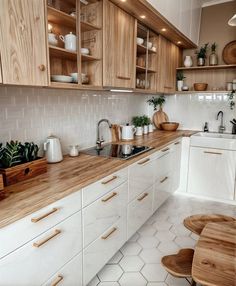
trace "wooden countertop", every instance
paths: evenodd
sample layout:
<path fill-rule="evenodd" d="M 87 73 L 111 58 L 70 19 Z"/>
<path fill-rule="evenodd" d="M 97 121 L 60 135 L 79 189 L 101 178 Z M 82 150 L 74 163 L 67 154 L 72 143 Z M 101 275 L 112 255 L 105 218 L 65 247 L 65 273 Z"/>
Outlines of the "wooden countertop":
<path fill-rule="evenodd" d="M 127 161 L 123 160 L 99 157 L 82 154 L 78 157 L 71 158 L 73 157 L 66 156 L 62 162 L 55 164 L 48 164 L 48 172 L 23 182 L 5 188 L 9 195 L 9 196 L 0 202 L 0 228 L 1 228 L 22 218 L 58 200 L 76 191 L 80 190 L 86 186 L 99 180 L 106 176 L 107 176 L 164 147 L 180 137 L 188 137 L 197 132 L 193 131 L 178 131 L 174 132 L 156 131 L 152 133 L 141 137 L 136 137 L 134 141 L 129 141 L 130 144 L 144 145 L 156 148 Z"/>

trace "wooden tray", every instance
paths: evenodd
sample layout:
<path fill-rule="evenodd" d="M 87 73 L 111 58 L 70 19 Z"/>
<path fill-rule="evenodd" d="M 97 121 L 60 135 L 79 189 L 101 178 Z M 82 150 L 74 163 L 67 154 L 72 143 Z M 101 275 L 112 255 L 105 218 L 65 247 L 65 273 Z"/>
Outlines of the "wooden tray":
<path fill-rule="evenodd" d="M 38 158 L 36 160 L 22 164 L 14 166 L 15 167 L 5 168 L 0 168 L 0 172 L 3 176 L 4 185 L 7 186 L 23 181 L 41 174 L 47 172 L 47 165 L 46 158 Z"/>
<path fill-rule="evenodd" d="M 223 59 L 226 64 L 236 64 L 236 40 L 234 41 L 233 41 L 229 43 L 224 47 L 222 55 Z"/>

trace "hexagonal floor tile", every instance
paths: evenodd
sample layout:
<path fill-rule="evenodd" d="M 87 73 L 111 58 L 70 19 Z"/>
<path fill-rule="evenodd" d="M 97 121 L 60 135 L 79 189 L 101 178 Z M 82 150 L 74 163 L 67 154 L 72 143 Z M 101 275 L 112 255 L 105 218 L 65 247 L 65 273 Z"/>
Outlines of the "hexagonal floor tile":
<path fill-rule="evenodd" d="M 156 237 L 152 236 L 141 236 L 138 240 L 137 242 L 141 245 L 143 249 L 156 248 L 158 246 L 159 242 L 159 241 Z"/>
<path fill-rule="evenodd" d="M 123 273 L 123 271 L 120 266 L 116 264 L 117 265 L 105 265 L 102 270 L 98 273 L 98 278 L 99 278 L 101 282 L 118 281 L 121 276 Z"/>
<path fill-rule="evenodd" d="M 141 253 L 139 255 L 143 260 L 146 263 L 160 263 L 161 261 L 162 256 L 163 258 L 163 253 L 161 253 L 157 248 L 153 248 L 151 249 L 143 249 Z"/>
<path fill-rule="evenodd" d="M 89 284 L 86 285 L 88 286 L 97 286 L 98 285 L 100 281 L 96 275 L 89 283 Z"/>
<path fill-rule="evenodd" d="M 138 255 L 142 248 L 141 247 L 137 242 L 128 242 L 130 241 L 126 242 L 124 246 L 120 249 L 123 255 Z"/>
<path fill-rule="evenodd" d="M 168 241 L 166 242 L 161 242 L 158 246 L 158 250 L 159 250 L 164 254 L 172 254 L 177 253 L 180 248 L 177 244 L 172 241 Z"/>
<path fill-rule="evenodd" d="M 121 286 L 146 286 L 147 282 L 142 275 L 138 272 L 132 272 L 134 273 L 129 272 L 131 273 L 124 273 L 120 279 L 119 282 Z"/>
<path fill-rule="evenodd" d="M 175 234 L 174 234 L 168 230 L 166 231 L 157 231 L 157 233 L 155 235 L 159 241 L 173 241 L 175 238 L 176 237 Z"/>
<path fill-rule="evenodd" d="M 169 286 L 189 286 L 189 283 L 183 278 L 176 278 L 172 276 L 169 273 L 165 281 Z"/>
<path fill-rule="evenodd" d="M 123 256 L 123 255 L 119 250 L 109 261 L 107 264 L 118 264 L 122 258 Z"/>
<path fill-rule="evenodd" d="M 169 230 L 172 226 L 172 224 L 170 222 L 166 221 L 156 221 L 153 225 L 158 231 L 167 230 Z"/>
<path fill-rule="evenodd" d="M 165 270 L 161 264 L 146 264 L 143 268 L 141 272 L 147 280 L 147 281 L 152 282 L 164 282 L 166 278 L 167 274 L 166 270 Z"/>
<path fill-rule="evenodd" d="M 141 270 L 144 264 L 144 262 L 138 257 L 140 256 L 124 256 L 120 262 L 121 263 L 119 263 L 122 268 L 125 272 L 137 272 Z"/>
<path fill-rule="evenodd" d="M 117 282 L 102 282 L 97 285 L 99 286 L 117 286 L 121 285 Z"/>
<path fill-rule="evenodd" d="M 140 236 L 138 235 L 140 234 L 136 233 L 127 241 L 134 242 L 136 242 Z"/>
<path fill-rule="evenodd" d="M 173 225 L 170 229 L 170 231 L 176 235 L 177 236 L 188 236 L 192 233 L 182 224 L 175 224 L 177 225 Z"/>
<path fill-rule="evenodd" d="M 148 286 L 169 286 L 164 282 L 151 282 L 146 285 Z"/>
<path fill-rule="evenodd" d="M 182 248 L 194 248 L 196 244 L 196 241 L 190 237 L 186 236 L 178 236 L 175 240 L 174 242 Z"/>
<path fill-rule="evenodd" d="M 150 225 L 146 224 L 144 224 L 138 231 L 138 232 L 140 235 L 141 236 L 152 236 L 156 233 L 156 229 Z"/>

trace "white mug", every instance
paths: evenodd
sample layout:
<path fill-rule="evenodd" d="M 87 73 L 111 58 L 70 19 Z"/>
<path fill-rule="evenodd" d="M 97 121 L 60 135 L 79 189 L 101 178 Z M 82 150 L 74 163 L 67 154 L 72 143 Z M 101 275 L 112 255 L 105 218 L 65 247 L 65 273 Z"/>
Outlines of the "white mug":
<path fill-rule="evenodd" d="M 72 51 L 76 51 L 77 49 L 77 38 L 74 34 L 73 35 L 71 31 L 70 34 L 68 34 L 64 36 L 61 35 L 59 36 L 60 40 L 64 42 L 65 48 L 67 50 Z"/>

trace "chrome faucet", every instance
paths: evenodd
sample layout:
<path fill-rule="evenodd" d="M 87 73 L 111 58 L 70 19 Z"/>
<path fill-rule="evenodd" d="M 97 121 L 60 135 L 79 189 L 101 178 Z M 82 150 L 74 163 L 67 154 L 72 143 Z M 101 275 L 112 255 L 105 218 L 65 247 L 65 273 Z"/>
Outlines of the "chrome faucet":
<path fill-rule="evenodd" d="M 216 118 L 218 121 L 220 114 L 221 116 L 221 122 L 219 128 L 219 133 L 223 133 L 225 131 L 225 127 L 223 123 L 223 115 L 224 117 L 223 111 L 219 111 L 217 115 L 217 118 Z"/>
<path fill-rule="evenodd" d="M 108 119 L 102 119 L 98 122 L 97 127 L 97 138 L 96 145 L 97 143 L 96 148 L 98 150 L 102 150 L 103 146 L 102 148 L 102 144 L 104 141 L 103 137 L 100 134 L 100 125 L 102 122 L 106 122 L 108 125 L 110 129 L 112 126 Z"/>

